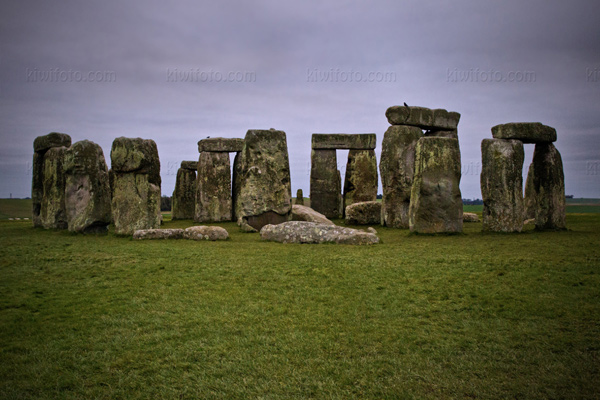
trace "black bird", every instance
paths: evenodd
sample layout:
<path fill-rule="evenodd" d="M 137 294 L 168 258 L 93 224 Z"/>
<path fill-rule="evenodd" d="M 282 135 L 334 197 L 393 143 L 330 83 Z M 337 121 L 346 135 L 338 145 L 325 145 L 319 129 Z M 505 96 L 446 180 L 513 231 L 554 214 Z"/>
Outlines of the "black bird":
<path fill-rule="evenodd" d="M 409 107 L 405 101 L 404 103 L 403 103 L 405 107 Z"/>
<path fill-rule="evenodd" d="M 210 136 L 205 137 L 208 138 L 210 138 Z"/>

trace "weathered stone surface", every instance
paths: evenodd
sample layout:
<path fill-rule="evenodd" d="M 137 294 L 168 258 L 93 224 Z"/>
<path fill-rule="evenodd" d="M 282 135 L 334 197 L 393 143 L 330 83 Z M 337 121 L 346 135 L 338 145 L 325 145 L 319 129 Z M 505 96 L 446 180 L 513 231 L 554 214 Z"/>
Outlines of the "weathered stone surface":
<path fill-rule="evenodd" d="M 536 209 L 537 208 L 536 201 L 536 193 L 534 185 L 534 164 L 532 163 L 529 167 L 525 185 L 524 194 L 524 201 L 523 199 L 524 207 L 524 219 L 527 220 L 531 219 L 535 219 Z"/>
<path fill-rule="evenodd" d="M 523 225 L 523 199 L 522 170 L 524 158 L 523 143 L 517 140 L 483 139 L 481 146 L 482 155 L 481 190 L 483 199 L 482 230 L 494 232 L 521 232 Z"/>
<path fill-rule="evenodd" d="M 43 157 L 44 161 L 43 178 L 43 194 L 40 205 L 39 221 L 41 222 L 41 226 L 47 229 L 67 229 L 67 217 L 65 201 L 65 189 L 64 156 L 66 147 L 53 147 L 46 151 Z"/>
<path fill-rule="evenodd" d="M 292 220 L 297 221 L 304 221 L 320 223 L 325 224 L 334 225 L 334 223 L 325 217 L 323 214 L 319 213 L 311 208 L 306 206 L 296 204 L 292 206 Z"/>
<path fill-rule="evenodd" d="M 232 216 L 231 175 L 229 153 L 225 152 L 202 152 L 199 156 L 194 220 L 197 222 L 209 222 L 232 221 Z"/>
<path fill-rule="evenodd" d="M 240 155 L 240 169 L 238 178 L 240 183 L 239 193 L 236 202 L 236 213 L 240 227 L 244 221 L 257 230 L 270 221 L 287 221 L 291 219 L 291 192 L 290 171 L 286 135 L 284 131 L 273 130 L 249 130 L 246 135 L 243 149 Z"/>
<path fill-rule="evenodd" d="M 113 142 L 111 152 L 111 169 L 116 173 L 125 173 L 148 174 L 148 181 L 153 184 L 159 186 L 161 185 L 160 168 L 160 162 L 156 143 L 150 139 L 118 137 Z"/>
<path fill-rule="evenodd" d="M 160 202 L 161 192 L 160 187 L 150 182 L 148 174 L 121 173 L 115 172 L 114 185 L 112 203 L 112 214 L 115 227 L 115 233 L 121 235 L 131 235 L 134 231 L 144 229 L 159 229 L 161 220 L 160 207 Z"/>
<path fill-rule="evenodd" d="M 239 197 L 241 186 L 241 157 L 239 152 L 235 154 L 232 171 L 232 221 L 237 223 L 238 219 L 237 210 L 236 204 Z"/>
<path fill-rule="evenodd" d="M 83 233 L 106 233 L 111 222 L 111 197 L 108 170 L 102 149 L 97 143 L 86 140 L 74 143 L 65 153 L 65 172 L 66 178 L 65 199 L 69 231 Z"/>
<path fill-rule="evenodd" d="M 297 192 L 295 202 L 295 204 L 300 205 L 304 205 L 304 200 L 303 193 L 302 189 L 298 189 Z"/>
<path fill-rule="evenodd" d="M 431 109 L 423 107 L 407 106 L 391 106 L 386 111 L 386 116 L 390 125 L 406 125 L 418 127 L 422 129 L 437 130 L 456 130 L 460 119 L 460 114 L 456 112 L 449 112 L 444 109 Z"/>
<path fill-rule="evenodd" d="M 449 138 L 429 137 L 423 137 L 417 142 L 416 151 L 415 172 L 413 182 L 409 212 L 409 225 L 412 232 L 429 234 L 436 233 L 456 233 L 462 231 L 463 217 L 463 207 L 460 189 L 461 169 L 460 152 L 458 140 Z"/>
<path fill-rule="evenodd" d="M 367 232 L 375 234 L 377 234 L 377 230 L 376 229 L 372 227 L 368 227 L 367 230 Z"/>
<path fill-rule="evenodd" d="M 337 167 L 337 161 L 336 150 L 313 150 L 311 152 L 310 198 L 310 202 L 311 208 L 329 218 L 340 218 L 342 214 L 342 196 L 341 177 Z"/>
<path fill-rule="evenodd" d="M 374 150 L 350 150 L 348 155 L 343 194 L 343 203 L 344 211 L 347 206 L 355 203 L 376 200 L 378 184 L 377 160 Z"/>
<path fill-rule="evenodd" d="M 183 169 L 196 171 L 197 170 L 198 162 L 196 161 L 182 161 L 180 167 L 181 168 Z"/>
<path fill-rule="evenodd" d="M 379 238 L 374 234 L 355 229 L 347 228 L 334 225 L 329 225 L 303 221 L 291 221 L 276 225 L 266 225 L 260 230 L 261 239 L 269 241 L 274 241 L 282 243 L 306 243 L 310 244 L 331 243 L 359 245 L 366 245 L 379 243 Z"/>
<path fill-rule="evenodd" d="M 463 222 L 479 222 L 479 218 L 477 214 L 475 213 L 467 212 L 463 212 Z"/>
<path fill-rule="evenodd" d="M 183 233 L 183 237 L 187 239 L 198 240 L 208 240 L 212 241 L 221 240 L 227 240 L 229 237 L 228 232 L 224 228 L 216 226 L 193 226 L 186 229 Z"/>
<path fill-rule="evenodd" d="M 172 196 L 172 220 L 183 219 L 193 219 L 195 214 L 196 204 L 196 193 L 197 189 L 196 182 L 196 170 L 182 167 L 178 169 L 175 186 Z M 197 161 L 192 163 L 197 166 Z"/>
<path fill-rule="evenodd" d="M 327 149 L 344 149 L 371 150 L 376 148 L 376 134 L 372 133 L 365 134 L 312 134 L 312 149 L 320 150 Z"/>
<path fill-rule="evenodd" d="M 533 176 L 533 189 L 535 192 L 535 203 L 536 207 L 535 220 L 536 230 L 559 230 L 566 229 L 566 225 L 565 216 L 566 208 L 563 165 L 560 153 L 552 143 L 538 143 L 535 147 L 532 164 L 534 169 Z"/>
<path fill-rule="evenodd" d="M 458 139 L 458 134 L 457 129 L 453 129 L 455 130 L 433 130 L 425 132 L 424 136 L 427 137 L 442 137 L 449 138 Z"/>
<path fill-rule="evenodd" d="M 492 128 L 492 137 L 498 139 L 510 139 L 519 140 L 525 143 L 542 143 L 553 142 L 557 140 L 556 130 L 553 128 L 542 124 L 538 122 L 527 122 L 523 123 L 510 123 L 497 125 Z"/>
<path fill-rule="evenodd" d="M 33 144 L 34 152 L 40 153 L 44 153 L 51 148 L 56 147 L 69 147 L 71 144 L 71 137 L 66 134 L 53 132 L 43 136 L 36 137 Z"/>
<path fill-rule="evenodd" d="M 199 153 L 206 152 L 242 152 L 244 140 L 240 138 L 227 138 L 217 137 L 215 138 L 209 138 L 203 139 L 198 142 L 198 149 Z"/>
<path fill-rule="evenodd" d="M 415 163 L 415 150 L 417 142 L 423 135 L 421 128 L 399 125 L 395 125 L 388 128 L 384 135 L 382 146 L 381 158 L 379 166 L 383 190 L 381 220 L 382 225 L 394 228 L 409 228 L 409 220 L 408 216 Z"/>
<path fill-rule="evenodd" d="M 372 225 L 381 223 L 382 206 L 381 202 L 375 201 L 370 201 L 364 202 L 355 203 L 346 207 L 345 214 L 345 223 L 349 225 Z"/>
<path fill-rule="evenodd" d="M 182 239 L 184 236 L 184 229 L 144 229 L 142 230 L 136 230 L 133 234 L 133 239 L 138 240 L 151 240 L 160 239 L 158 240 L 167 239 Z"/>
<path fill-rule="evenodd" d="M 43 198 L 43 191 L 44 193 L 43 184 L 44 158 L 43 154 L 34 152 L 32 166 L 32 192 L 31 196 L 32 200 L 32 220 L 34 227 L 42 227 L 41 216 L 41 205 Z"/>

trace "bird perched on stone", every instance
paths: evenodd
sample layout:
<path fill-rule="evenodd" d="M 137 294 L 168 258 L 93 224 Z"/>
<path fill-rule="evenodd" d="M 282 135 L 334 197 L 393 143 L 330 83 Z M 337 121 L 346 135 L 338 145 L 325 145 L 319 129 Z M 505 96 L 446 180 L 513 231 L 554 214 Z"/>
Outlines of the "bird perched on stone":
<path fill-rule="evenodd" d="M 407 103 L 405 102 L 403 103 L 405 107 L 409 107 Z"/>

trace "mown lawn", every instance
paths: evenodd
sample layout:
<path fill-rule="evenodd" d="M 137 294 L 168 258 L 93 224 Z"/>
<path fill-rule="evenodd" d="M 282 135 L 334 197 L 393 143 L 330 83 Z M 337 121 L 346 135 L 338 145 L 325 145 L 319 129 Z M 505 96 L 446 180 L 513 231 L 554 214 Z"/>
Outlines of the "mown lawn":
<path fill-rule="evenodd" d="M 600 214 L 568 215 L 569 232 L 532 232 L 509 235 L 480 234 L 481 223 L 466 224 L 464 235 L 431 237 L 377 227 L 384 244 L 367 247 L 339 245 L 289 245 L 261 242 L 258 234 L 241 234 L 234 224 L 219 224 L 229 230 L 232 239 L 226 242 L 160 241 L 135 242 L 128 238 L 83 236 L 31 228 L 31 221 L 0 221 L 0 397 L 34 399 L 125 399 L 358 398 L 421 399 L 458 398 L 505 399 L 600 398 Z M 167 222 L 164 227 L 186 227 L 191 221 Z"/>

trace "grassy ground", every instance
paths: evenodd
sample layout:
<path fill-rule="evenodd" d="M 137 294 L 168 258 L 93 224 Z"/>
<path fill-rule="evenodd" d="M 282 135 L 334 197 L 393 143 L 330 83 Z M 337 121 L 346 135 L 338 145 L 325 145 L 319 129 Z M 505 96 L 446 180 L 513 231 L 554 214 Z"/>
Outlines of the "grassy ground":
<path fill-rule="evenodd" d="M 532 232 L 510 235 L 481 235 L 479 223 L 466 224 L 464 235 L 431 237 L 377 227 L 384 244 L 367 247 L 336 245 L 289 245 L 261 242 L 258 234 L 241 234 L 234 224 L 219 224 L 229 230 L 232 239 L 225 242 L 159 241 L 134 242 L 130 238 L 81 236 L 32 228 L 30 221 L 0 221 L 0 397 L 33 399 L 262 398 L 414 398 L 511 398 L 534 399 L 563 398 L 600 398 L 600 214 L 568 215 L 569 232 Z M 188 227 L 192 221 L 165 222 L 165 227 Z"/>

